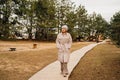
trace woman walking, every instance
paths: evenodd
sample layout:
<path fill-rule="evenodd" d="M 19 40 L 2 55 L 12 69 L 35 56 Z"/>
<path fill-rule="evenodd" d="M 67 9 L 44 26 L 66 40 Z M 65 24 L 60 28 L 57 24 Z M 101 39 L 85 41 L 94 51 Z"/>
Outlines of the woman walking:
<path fill-rule="evenodd" d="M 63 25 L 62 27 L 61 34 L 60 32 L 57 36 L 56 42 L 58 50 L 58 59 L 60 62 L 61 68 L 61 72 L 65 78 L 68 74 L 68 69 L 67 65 L 69 61 L 70 54 L 70 50 L 72 42 L 72 40 L 71 35 L 67 32 L 68 30 L 68 26 L 67 25 Z"/>

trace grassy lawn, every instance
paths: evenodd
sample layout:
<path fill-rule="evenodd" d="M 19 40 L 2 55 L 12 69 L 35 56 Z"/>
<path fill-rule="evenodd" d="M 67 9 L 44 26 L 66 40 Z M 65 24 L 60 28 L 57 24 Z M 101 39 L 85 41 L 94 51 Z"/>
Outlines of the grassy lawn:
<path fill-rule="evenodd" d="M 53 43 L 52 42 L 53 47 L 45 49 L 46 48 L 42 49 L 30 50 L 25 51 L 21 51 L 9 52 L 10 51 L 5 52 L 1 51 L 3 52 L 0 52 L 0 80 L 27 80 L 34 74 L 38 71 L 40 70 L 47 65 L 56 60 L 57 60 L 57 49 L 55 48 Z M 81 42 L 79 43 L 73 43 L 73 45 L 71 49 L 71 52 L 75 50 L 80 49 L 80 48 L 89 44 L 92 44 L 88 42 Z M 27 44 L 29 45 L 28 41 Z M 51 44 L 49 43 L 48 43 L 49 45 Z M 47 44 L 46 47 L 48 46 Z M 43 44 L 42 46 L 44 46 Z M 14 44 L 15 46 L 15 43 Z"/>
<path fill-rule="evenodd" d="M 115 47 L 117 46 L 112 45 L 105 43 L 107 44 L 103 44 L 99 45 L 92 50 L 87 53 L 81 60 L 74 70 L 73 71 L 69 78 L 69 80 L 120 80 L 120 48 Z"/>

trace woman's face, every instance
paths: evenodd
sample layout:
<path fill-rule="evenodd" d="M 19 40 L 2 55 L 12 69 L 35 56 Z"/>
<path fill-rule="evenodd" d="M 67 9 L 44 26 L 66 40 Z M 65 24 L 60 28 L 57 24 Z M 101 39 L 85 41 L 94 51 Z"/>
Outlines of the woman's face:
<path fill-rule="evenodd" d="M 66 33 L 67 32 L 66 28 L 62 28 L 62 33 Z"/>

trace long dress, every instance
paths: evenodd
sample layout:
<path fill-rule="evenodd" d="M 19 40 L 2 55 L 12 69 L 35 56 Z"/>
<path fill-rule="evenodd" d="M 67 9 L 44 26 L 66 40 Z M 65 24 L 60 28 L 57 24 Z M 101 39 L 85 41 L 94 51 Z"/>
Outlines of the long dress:
<path fill-rule="evenodd" d="M 69 62 L 70 54 L 70 50 L 69 49 L 71 48 L 72 40 L 71 35 L 68 33 L 60 33 L 57 35 L 56 42 L 58 50 L 58 59 L 61 63 L 65 62 Z"/>

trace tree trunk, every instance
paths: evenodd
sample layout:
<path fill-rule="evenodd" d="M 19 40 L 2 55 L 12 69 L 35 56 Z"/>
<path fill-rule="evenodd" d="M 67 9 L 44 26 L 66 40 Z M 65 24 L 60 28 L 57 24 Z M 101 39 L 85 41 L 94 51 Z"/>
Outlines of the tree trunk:
<path fill-rule="evenodd" d="M 32 38 L 32 28 L 29 28 L 28 31 L 30 41 Z"/>

